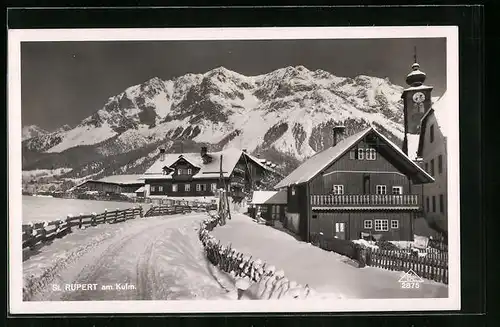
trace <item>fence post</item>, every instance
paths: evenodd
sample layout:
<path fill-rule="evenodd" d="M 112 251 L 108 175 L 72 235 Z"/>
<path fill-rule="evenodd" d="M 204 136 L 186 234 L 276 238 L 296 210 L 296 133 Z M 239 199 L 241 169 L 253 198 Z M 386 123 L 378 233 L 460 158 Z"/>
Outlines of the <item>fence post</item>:
<path fill-rule="evenodd" d="M 73 215 L 72 214 L 68 214 L 66 220 L 68 231 L 71 232 L 72 230 L 72 221 L 70 221 L 73 217 Z"/>
<path fill-rule="evenodd" d="M 96 218 L 97 214 L 94 212 L 92 213 L 91 222 L 91 226 L 96 226 Z"/>
<path fill-rule="evenodd" d="M 46 228 L 48 226 L 48 222 L 44 220 L 43 225 L 41 228 L 42 236 L 42 242 L 45 243 L 47 241 L 46 236 L 47 233 Z"/>
<path fill-rule="evenodd" d="M 105 224 L 107 219 L 107 210 L 105 207 L 104 212 L 103 224 Z"/>
<path fill-rule="evenodd" d="M 115 213 L 114 219 L 114 223 L 116 223 L 117 219 L 118 219 L 119 209 L 120 208 L 116 208 Z"/>
<path fill-rule="evenodd" d="M 80 213 L 79 218 L 79 227 L 81 230 L 82 227 L 83 213 Z"/>
<path fill-rule="evenodd" d="M 142 205 L 139 205 L 139 211 L 140 209 L 139 213 L 141 218 L 145 217 L 144 216 L 143 209 Z"/>

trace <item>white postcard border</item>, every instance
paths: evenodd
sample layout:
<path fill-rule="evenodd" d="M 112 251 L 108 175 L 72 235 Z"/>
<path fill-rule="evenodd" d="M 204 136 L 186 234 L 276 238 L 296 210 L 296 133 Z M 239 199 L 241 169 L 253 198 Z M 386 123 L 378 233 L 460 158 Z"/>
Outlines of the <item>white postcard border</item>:
<path fill-rule="evenodd" d="M 328 27 L 284 28 L 196 28 L 168 29 L 65 29 L 43 30 L 8 30 L 8 118 L 9 218 L 9 309 L 11 314 L 33 314 L 144 313 L 197 313 L 292 312 L 347 312 L 460 310 L 460 236 L 459 153 L 458 96 L 459 92 L 458 55 L 458 26 L 420 26 L 418 27 Z M 23 280 L 21 247 L 22 221 L 21 169 L 22 165 L 21 146 L 21 77 L 20 46 L 22 41 L 151 41 L 174 40 L 247 40 L 298 39 L 359 39 L 382 38 L 434 38 L 444 36 L 447 40 L 447 91 L 451 106 L 455 110 L 450 110 L 450 135 L 448 139 L 448 216 L 455 219 L 448 219 L 449 243 L 449 271 L 448 298 L 380 299 L 304 300 L 233 301 L 229 300 L 161 301 L 131 301 L 23 302 L 22 297 Z"/>

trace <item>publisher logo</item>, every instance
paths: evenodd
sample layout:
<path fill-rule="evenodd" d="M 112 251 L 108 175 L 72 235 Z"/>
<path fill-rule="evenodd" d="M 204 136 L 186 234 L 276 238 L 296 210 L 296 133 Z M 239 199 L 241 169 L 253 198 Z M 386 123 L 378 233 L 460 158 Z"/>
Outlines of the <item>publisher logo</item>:
<path fill-rule="evenodd" d="M 410 269 L 400 278 L 398 282 L 400 283 L 401 288 L 406 289 L 416 289 L 420 288 L 420 285 L 424 280 L 420 277 L 411 269 Z"/>

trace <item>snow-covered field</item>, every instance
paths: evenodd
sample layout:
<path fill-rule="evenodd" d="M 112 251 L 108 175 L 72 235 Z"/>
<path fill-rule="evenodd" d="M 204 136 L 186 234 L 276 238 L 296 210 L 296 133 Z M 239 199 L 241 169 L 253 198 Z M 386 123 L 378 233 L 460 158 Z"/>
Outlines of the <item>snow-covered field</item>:
<path fill-rule="evenodd" d="M 124 223 L 109 225 L 100 225 L 83 230 L 75 229 L 73 233 L 61 239 L 56 239 L 51 245 L 41 248 L 39 252 L 30 256 L 28 252 L 24 252 L 23 272 L 25 287 L 30 285 L 30 278 L 36 285 L 41 279 L 42 289 L 27 299 L 34 301 L 50 301 L 65 300 L 70 301 L 93 300 L 185 300 L 208 299 L 236 299 L 236 292 L 225 288 L 220 284 L 204 255 L 196 230 L 202 220 L 207 218 L 205 214 L 167 216 L 136 219 Z M 96 289 L 75 291 L 65 290 L 66 286 L 74 283 L 85 284 L 97 284 Z M 53 285 L 58 285 L 62 290 L 54 290 Z M 46 277 L 37 280 L 44 272 Z M 125 289 L 118 289 L 117 284 Z M 103 285 L 110 288 L 103 289 Z"/>
<path fill-rule="evenodd" d="M 81 213 L 86 214 L 94 212 L 99 213 L 104 212 L 105 209 L 111 210 L 130 208 L 139 205 L 135 203 L 87 200 L 54 198 L 48 197 L 22 196 L 22 222 L 25 223 L 45 220 L 49 221 L 57 219 L 64 219 L 68 214 L 77 215 Z"/>
<path fill-rule="evenodd" d="M 239 251 L 283 270 L 287 278 L 302 284 L 308 284 L 318 293 L 329 294 L 339 298 L 435 298 L 448 296 L 448 289 L 446 285 L 430 281 L 423 282 L 418 289 L 402 289 L 398 281 L 404 272 L 390 271 L 372 267 L 358 268 L 351 264 L 349 259 L 333 252 L 328 252 L 307 243 L 299 241 L 293 236 L 275 228 L 255 223 L 252 219 L 241 214 L 233 214 L 232 219 L 227 221 L 225 226 L 215 228 L 212 234 L 225 245 L 231 243 L 233 248 Z"/>

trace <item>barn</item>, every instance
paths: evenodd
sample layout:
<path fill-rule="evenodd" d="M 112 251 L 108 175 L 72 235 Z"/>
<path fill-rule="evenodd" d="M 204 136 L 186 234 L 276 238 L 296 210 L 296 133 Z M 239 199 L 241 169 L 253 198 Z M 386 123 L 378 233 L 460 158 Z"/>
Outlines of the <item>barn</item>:
<path fill-rule="evenodd" d="M 140 180 L 141 175 L 113 175 L 97 180 L 88 180 L 80 184 L 75 187 L 78 191 L 92 191 L 102 193 L 110 193 L 119 194 L 123 193 L 128 194 L 135 194 L 138 189 L 144 186 L 144 181 Z"/>
<path fill-rule="evenodd" d="M 274 224 L 276 221 L 283 222 L 285 218 L 286 207 L 287 203 L 287 194 L 285 190 L 282 191 L 255 191 L 253 192 L 249 210 L 251 218 L 255 218 L 259 214 L 264 219 Z"/>

